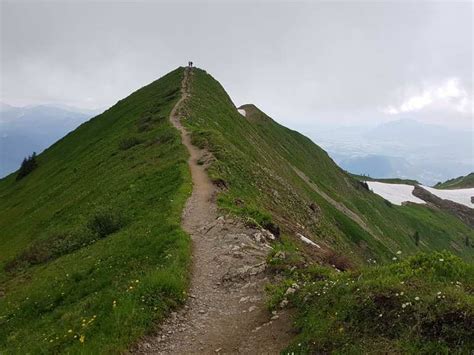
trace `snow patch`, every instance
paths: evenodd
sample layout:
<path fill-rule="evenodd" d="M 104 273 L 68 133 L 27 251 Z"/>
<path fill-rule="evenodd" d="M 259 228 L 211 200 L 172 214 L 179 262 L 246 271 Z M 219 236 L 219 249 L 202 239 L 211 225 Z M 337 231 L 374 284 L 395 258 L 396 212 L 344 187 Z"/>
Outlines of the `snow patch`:
<path fill-rule="evenodd" d="M 395 184 L 385 183 L 373 181 L 366 181 L 370 189 L 375 193 L 379 195 L 390 202 L 396 205 L 402 205 L 403 202 L 412 202 L 416 203 L 425 204 L 425 201 L 413 195 L 414 186 L 405 184 Z"/>
<path fill-rule="evenodd" d="M 311 240 L 302 235 L 303 234 L 297 233 L 297 236 L 304 242 L 308 244 L 316 247 L 320 249 L 322 248 L 317 244 L 315 243 Z"/>
<path fill-rule="evenodd" d="M 239 109 L 237 110 L 242 116 L 246 117 L 246 111 L 243 109 Z"/>
<path fill-rule="evenodd" d="M 442 199 L 450 200 L 457 203 L 464 205 L 471 208 L 474 208 L 474 204 L 471 201 L 471 199 L 474 195 L 474 188 L 459 189 L 455 189 L 443 190 L 425 186 L 420 186 L 425 189 L 434 195 Z"/>
<path fill-rule="evenodd" d="M 394 184 L 372 181 L 366 181 L 369 187 L 372 191 L 394 204 L 400 205 L 404 202 L 410 201 L 411 202 L 424 204 L 426 202 L 413 195 L 414 186 L 405 184 Z M 419 186 L 436 196 L 442 199 L 449 200 L 466 206 L 474 209 L 474 203 L 471 202 L 471 199 L 474 195 L 474 188 L 442 190 L 421 185 Z"/>

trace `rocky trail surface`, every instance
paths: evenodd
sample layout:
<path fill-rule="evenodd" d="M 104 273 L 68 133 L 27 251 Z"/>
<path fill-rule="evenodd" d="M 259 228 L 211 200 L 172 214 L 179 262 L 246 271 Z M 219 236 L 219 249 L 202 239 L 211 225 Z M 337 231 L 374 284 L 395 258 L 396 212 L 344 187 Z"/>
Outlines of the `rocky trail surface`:
<path fill-rule="evenodd" d="M 207 175 L 206 168 L 211 156 L 206 150 L 202 150 L 192 145 L 190 136 L 181 123 L 184 105 L 190 94 L 193 73 L 191 68 L 186 68 L 182 84 L 181 97 L 170 114 L 171 123 L 180 131 L 183 143 L 189 151 L 189 166 L 192 174 L 193 192 L 186 205 L 182 218 L 182 226 L 192 239 L 193 248 L 191 285 L 189 298 L 184 307 L 170 315 L 161 325 L 157 332 L 144 338 L 132 351 L 145 354 L 234 353 L 269 354 L 280 352 L 292 339 L 290 315 L 284 311 L 270 314 L 265 306 L 265 285 L 271 276 L 266 269 L 266 257 L 271 247 L 270 242 L 274 237 L 270 232 L 245 226 L 241 221 L 230 217 L 219 216 L 215 200 L 217 189 Z"/>

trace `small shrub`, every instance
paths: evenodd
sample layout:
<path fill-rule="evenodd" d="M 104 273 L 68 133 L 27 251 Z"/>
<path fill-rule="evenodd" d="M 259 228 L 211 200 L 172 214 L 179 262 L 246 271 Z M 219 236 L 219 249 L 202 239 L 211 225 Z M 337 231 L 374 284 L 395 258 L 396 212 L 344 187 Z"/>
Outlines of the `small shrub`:
<path fill-rule="evenodd" d="M 416 230 L 413 236 L 416 246 L 419 246 L 420 238 L 419 232 L 417 231 Z"/>
<path fill-rule="evenodd" d="M 139 133 L 140 132 L 149 131 L 153 126 L 153 114 L 150 112 L 146 112 L 140 117 L 137 123 Z"/>
<path fill-rule="evenodd" d="M 176 136 L 171 132 L 167 131 L 163 131 L 165 132 L 160 132 L 160 133 L 156 138 L 156 142 L 160 144 L 165 144 L 174 140 Z"/>
<path fill-rule="evenodd" d="M 34 151 L 32 155 L 25 158 L 24 159 L 21 165 L 17 175 L 16 178 L 17 181 L 23 178 L 29 174 L 35 169 L 36 169 L 38 165 L 36 159 L 36 154 Z"/>
<path fill-rule="evenodd" d="M 352 261 L 346 256 L 342 254 L 336 252 L 333 250 L 329 249 L 324 253 L 323 257 L 323 261 L 327 264 L 333 266 L 339 270 L 344 271 L 348 270 L 353 269 L 354 265 Z"/>
<path fill-rule="evenodd" d="M 10 272 L 25 268 L 34 265 L 42 264 L 48 262 L 66 254 L 70 253 L 94 242 L 96 237 L 88 231 L 83 229 L 72 231 L 73 232 L 54 233 L 47 237 L 36 241 L 22 253 L 16 257 L 6 265 L 5 269 Z"/>
<path fill-rule="evenodd" d="M 115 232 L 121 229 L 124 225 L 124 219 L 121 214 L 108 211 L 102 211 L 95 214 L 86 225 L 89 230 L 100 238 L 102 238 Z"/>
<path fill-rule="evenodd" d="M 141 143 L 141 141 L 138 137 L 132 136 L 131 137 L 127 137 L 120 140 L 119 143 L 119 149 L 124 150 L 126 150 L 132 147 Z"/>

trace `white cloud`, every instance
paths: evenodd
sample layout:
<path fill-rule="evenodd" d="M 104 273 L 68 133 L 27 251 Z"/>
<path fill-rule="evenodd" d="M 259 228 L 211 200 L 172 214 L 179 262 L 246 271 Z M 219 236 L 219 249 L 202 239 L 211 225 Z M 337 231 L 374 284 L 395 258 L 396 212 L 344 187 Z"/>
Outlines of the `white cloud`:
<path fill-rule="evenodd" d="M 392 115 L 409 112 L 418 111 L 428 107 L 435 106 L 453 111 L 456 111 L 460 113 L 468 113 L 472 108 L 472 103 L 467 92 L 463 87 L 458 78 L 449 78 L 439 85 L 426 88 L 420 94 L 407 97 L 398 105 L 390 105 L 382 109 L 381 111 L 386 114 Z"/>
<path fill-rule="evenodd" d="M 422 95 L 416 96 L 410 98 L 401 104 L 400 108 L 400 112 L 407 112 L 419 110 L 429 105 L 433 102 L 433 96 L 431 92 L 424 92 Z"/>

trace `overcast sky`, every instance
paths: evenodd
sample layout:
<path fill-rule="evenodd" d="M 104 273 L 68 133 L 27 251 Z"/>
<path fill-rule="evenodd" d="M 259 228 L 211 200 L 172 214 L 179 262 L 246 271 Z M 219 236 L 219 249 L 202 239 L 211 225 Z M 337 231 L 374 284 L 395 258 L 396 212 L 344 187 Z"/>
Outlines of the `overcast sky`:
<path fill-rule="evenodd" d="M 66 104 L 86 108 L 106 107 L 189 60 L 209 72 L 222 83 L 236 104 L 254 103 L 278 121 L 296 129 L 311 130 L 323 124 L 373 124 L 403 117 L 467 128 L 472 127 L 473 81 L 473 8 L 472 2 L 385 2 L 379 1 L 353 2 L 245 2 L 241 1 L 189 2 L 48 1 L 1 1 L 1 101 L 15 105 L 46 103 Z"/>

